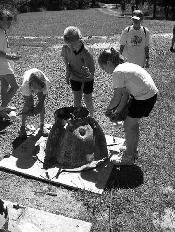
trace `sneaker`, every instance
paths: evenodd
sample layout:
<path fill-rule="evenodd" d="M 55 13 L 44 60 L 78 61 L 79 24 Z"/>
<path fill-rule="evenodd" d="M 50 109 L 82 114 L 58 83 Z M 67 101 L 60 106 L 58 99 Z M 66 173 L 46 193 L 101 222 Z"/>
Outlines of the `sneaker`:
<path fill-rule="evenodd" d="M 138 151 L 137 149 L 134 155 L 134 159 L 137 160 L 138 158 Z"/>
<path fill-rule="evenodd" d="M 124 122 L 123 121 L 120 121 L 113 123 L 113 126 L 117 128 L 119 128 L 123 126 Z"/>
<path fill-rule="evenodd" d="M 129 156 L 125 154 L 127 153 L 124 151 L 123 150 L 120 160 L 116 160 L 118 161 L 113 163 L 116 165 L 122 166 L 125 165 L 134 165 L 135 159 L 133 156 Z"/>
<path fill-rule="evenodd" d="M 12 106 L 7 106 L 6 108 L 5 106 L 5 111 L 10 112 L 12 111 L 16 111 L 16 107 Z"/>
<path fill-rule="evenodd" d="M 8 112 L 15 111 L 16 111 L 16 107 L 12 106 L 5 106 L 7 107 L 0 106 L 0 111 Z"/>

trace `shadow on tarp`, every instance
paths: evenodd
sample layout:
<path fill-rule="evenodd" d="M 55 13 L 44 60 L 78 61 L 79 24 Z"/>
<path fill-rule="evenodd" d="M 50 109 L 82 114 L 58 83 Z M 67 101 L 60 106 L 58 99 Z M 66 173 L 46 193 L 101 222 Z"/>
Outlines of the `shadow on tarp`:
<path fill-rule="evenodd" d="M 18 137 L 12 142 L 13 148 L 12 157 L 13 155 L 16 159 L 17 158 L 16 166 L 19 168 L 23 169 L 27 169 L 32 167 L 36 161 L 33 157 L 37 154 L 40 148 L 38 147 L 40 146 L 35 146 L 36 142 L 39 140 L 40 136 L 38 135 L 32 135 L 26 138 L 22 138 Z"/>
<path fill-rule="evenodd" d="M 96 168 L 92 169 L 86 170 L 81 171 L 80 176 L 81 174 L 82 179 L 84 179 L 91 182 L 95 183 L 95 186 L 100 189 L 104 189 L 104 183 L 106 183 L 111 172 L 112 168 L 113 165 L 111 164 L 109 160 L 107 160 L 99 163 Z"/>
<path fill-rule="evenodd" d="M 127 165 L 125 166 L 114 166 L 110 176 L 106 185 L 106 189 L 116 188 L 123 189 L 132 189 L 138 187 L 143 184 L 144 180 L 143 172 L 142 171 L 140 167 L 135 165 Z"/>

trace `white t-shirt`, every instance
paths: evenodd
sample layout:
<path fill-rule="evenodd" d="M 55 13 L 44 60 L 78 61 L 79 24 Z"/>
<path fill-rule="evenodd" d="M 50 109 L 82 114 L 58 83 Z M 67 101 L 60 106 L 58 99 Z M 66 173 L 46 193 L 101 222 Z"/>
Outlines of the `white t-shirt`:
<path fill-rule="evenodd" d="M 33 69 L 30 69 L 24 72 L 23 78 L 23 82 L 21 87 L 22 95 L 25 96 L 31 96 L 33 93 L 34 92 L 30 89 L 29 82 L 31 74 L 39 71 L 40 72 L 43 74 L 44 78 L 44 83 L 46 84 L 44 89 L 43 90 L 43 94 L 45 94 L 45 96 L 48 92 L 49 85 L 50 81 L 49 80 L 42 71 L 36 68 L 31 68 Z"/>
<path fill-rule="evenodd" d="M 0 57 L 0 75 L 13 74 L 14 74 L 14 62 L 11 60 L 9 60 L 4 57 Z M 2 51 L 6 53 L 10 53 L 10 48 L 8 46 L 8 39 L 6 35 L 4 30 L 0 28 L 0 51 Z"/>
<path fill-rule="evenodd" d="M 138 30 L 136 30 L 132 27 L 134 26 L 130 26 L 128 32 L 128 27 L 124 29 L 121 35 L 120 41 L 120 45 L 125 45 L 125 47 L 122 55 L 127 58 L 127 62 L 129 62 L 137 64 L 143 67 L 145 63 L 145 47 L 148 46 L 149 46 L 150 34 L 148 29 L 147 28 L 140 26 L 142 27 Z M 143 29 L 145 28 L 145 30 Z"/>
<path fill-rule="evenodd" d="M 127 91 L 132 95 L 133 95 L 136 100 L 145 100 L 150 98 L 154 96 L 158 91 L 157 87 L 156 87 L 154 82 L 149 73 L 143 68 L 138 65 L 131 63 L 126 62 L 117 66 L 114 71 L 112 76 L 113 84 L 113 88 L 121 88 L 126 87 Z"/>

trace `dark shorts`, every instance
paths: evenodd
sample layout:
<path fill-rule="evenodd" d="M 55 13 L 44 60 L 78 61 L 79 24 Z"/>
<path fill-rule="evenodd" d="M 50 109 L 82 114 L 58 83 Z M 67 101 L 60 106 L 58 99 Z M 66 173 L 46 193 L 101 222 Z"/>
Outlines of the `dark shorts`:
<path fill-rule="evenodd" d="M 132 118 L 137 118 L 148 117 L 151 111 L 152 110 L 157 99 L 157 94 L 154 95 L 154 96 L 146 100 L 136 100 L 135 98 L 131 98 L 129 105 L 129 109 L 127 110 L 129 110 L 128 115 L 129 116 Z"/>
<path fill-rule="evenodd" d="M 84 94 L 91 94 L 93 92 L 93 88 L 94 80 L 86 82 L 85 81 L 84 84 L 83 89 L 82 89 Z M 80 91 L 82 87 L 82 83 L 83 84 L 84 83 L 80 82 L 72 80 L 70 80 L 72 90 L 75 91 Z"/>

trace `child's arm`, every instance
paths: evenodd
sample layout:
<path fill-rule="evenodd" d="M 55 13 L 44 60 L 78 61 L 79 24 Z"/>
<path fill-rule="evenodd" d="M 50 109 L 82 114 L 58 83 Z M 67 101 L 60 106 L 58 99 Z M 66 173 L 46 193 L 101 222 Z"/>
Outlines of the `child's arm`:
<path fill-rule="evenodd" d="M 122 54 L 124 50 L 125 46 L 127 42 L 128 31 L 128 27 L 124 29 L 121 34 L 120 41 L 120 49 L 119 50 L 120 54 Z"/>
<path fill-rule="evenodd" d="M 119 49 L 120 54 L 122 54 L 124 49 L 125 45 L 120 45 L 120 51 Z"/>
<path fill-rule="evenodd" d="M 122 96 L 122 88 L 116 88 L 115 87 L 113 96 L 107 108 L 107 111 L 111 110 L 118 106 L 121 100 Z"/>
<path fill-rule="evenodd" d="M 67 46 L 63 45 L 61 53 L 62 58 L 64 63 L 66 67 L 66 81 L 68 85 L 70 81 L 70 63 L 69 65 L 68 59 L 66 55 L 66 47 Z"/>
<path fill-rule="evenodd" d="M 175 40 L 175 35 L 173 33 L 173 38 L 172 38 L 170 50 L 171 52 L 175 52 L 174 48 Z"/>
<path fill-rule="evenodd" d="M 150 39 L 150 33 L 148 29 L 146 28 L 144 28 L 145 32 L 145 38 L 146 36 L 145 40 L 146 38 L 145 45 L 145 68 L 149 68 L 149 53 Z"/>
<path fill-rule="evenodd" d="M 145 48 L 145 68 L 148 68 L 149 66 L 149 48 L 147 45 Z"/>
<path fill-rule="evenodd" d="M 39 92 L 38 98 L 38 102 L 36 106 L 35 106 L 33 111 L 34 113 L 34 115 L 36 115 L 40 113 L 41 113 L 42 109 L 43 109 L 46 96 L 46 94 L 44 94 L 41 92 L 40 94 Z"/>
<path fill-rule="evenodd" d="M 13 61 L 18 60 L 21 58 L 19 55 L 18 55 L 14 53 L 10 54 L 9 52 L 9 54 L 4 52 L 5 51 L 0 51 L 0 57 L 3 57 L 9 60 L 15 60 Z"/>
<path fill-rule="evenodd" d="M 123 109 L 127 103 L 129 98 L 129 94 L 126 89 L 125 87 L 123 88 L 118 88 L 114 89 L 114 94 L 113 98 L 112 98 L 110 103 L 107 109 L 108 110 L 110 110 L 116 107 L 117 107 L 114 112 L 115 113 L 120 113 Z"/>
<path fill-rule="evenodd" d="M 86 78 L 90 78 L 90 79 L 94 78 L 95 69 L 95 65 L 93 57 L 89 51 L 87 50 L 85 50 L 84 64 L 81 69 L 83 74 Z"/>
<path fill-rule="evenodd" d="M 34 116 L 33 109 L 33 105 L 31 105 L 31 103 L 33 100 L 32 101 L 32 96 L 23 96 L 24 100 L 24 106 L 22 112 L 23 115 L 32 116 Z"/>

